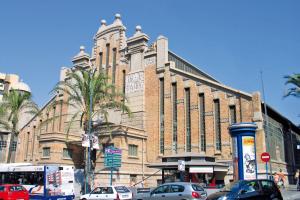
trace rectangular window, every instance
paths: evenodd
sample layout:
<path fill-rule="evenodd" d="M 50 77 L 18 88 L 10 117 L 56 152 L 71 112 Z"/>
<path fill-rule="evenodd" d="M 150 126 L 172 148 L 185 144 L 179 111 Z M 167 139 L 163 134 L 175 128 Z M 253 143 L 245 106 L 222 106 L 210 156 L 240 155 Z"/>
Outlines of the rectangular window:
<path fill-rule="evenodd" d="M 116 67 L 116 51 L 117 53 L 116 48 L 113 48 L 113 56 L 112 71 L 112 84 L 115 85 L 115 81 Z"/>
<path fill-rule="evenodd" d="M 108 72 L 109 62 L 109 58 L 110 54 L 109 56 L 110 52 L 110 44 L 107 44 L 106 47 L 106 74 L 108 77 Z"/>
<path fill-rule="evenodd" d="M 216 150 L 221 151 L 221 132 L 220 115 L 220 103 L 219 99 L 215 99 L 214 102 L 214 119 L 215 129 L 216 145 Z"/>
<path fill-rule="evenodd" d="M 7 141 L 0 140 L 0 151 L 5 150 L 7 146 Z"/>
<path fill-rule="evenodd" d="M 60 100 L 60 110 L 59 123 L 59 131 L 61 131 L 62 118 L 63 104 L 63 100 Z"/>
<path fill-rule="evenodd" d="M 17 141 L 13 141 L 12 144 L 12 148 L 11 146 L 12 150 L 11 148 L 12 151 L 16 151 L 17 145 Z"/>
<path fill-rule="evenodd" d="M 229 105 L 230 115 L 230 124 L 232 124 L 236 123 L 236 109 L 235 105 L 231 105 L 230 107 Z"/>
<path fill-rule="evenodd" d="M 46 113 L 46 134 L 48 132 L 48 128 L 49 118 L 49 113 Z"/>
<path fill-rule="evenodd" d="M 50 157 L 50 147 L 44 147 L 43 150 L 43 155 L 42 153 L 43 157 Z"/>
<path fill-rule="evenodd" d="M 177 131 L 177 85 L 176 83 L 172 83 L 172 111 L 173 109 L 172 117 L 173 121 L 172 119 L 173 129 L 173 146 L 172 151 L 175 153 L 177 153 L 177 142 L 178 138 Z"/>
<path fill-rule="evenodd" d="M 131 156 L 137 157 L 138 155 L 138 146 L 136 145 L 129 144 L 128 149 L 128 155 Z"/>
<path fill-rule="evenodd" d="M 186 103 L 185 101 L 186 118 L 186 152 L 191 152 L 191 121 L 190 104 L 190 88 L 185 88 L 185 99 Z"/>
<path fill-rule="evenodd" d="M 72 156 L 72 152 L 73 153 L 71 149 L 65 148 L 63 148 L 63 158 L 70 158 L 71 160 Z"/>
<path fill-rule="evenodd" d="M 55 125 L 56 115 L 56 108 L 54 105 L 53 109 L 53 113 L 52 126 L 52 132 L 54 132 Z"/>
<path fill-rule="evenodd" d="M 200 147 L 201 151 L 206 151 L 206 140 L 205 123 L 205 98 L 203 93 L 201 94 L 199 94 L 199 121 L 200 137 L 200 143 L 201 141 Z"/>
<path fill-rule="evenodd" d="M 103 61 L 103 52 L 100 52 L 99 55 L 99 71 L 103 70 L 102 69 Z"/>
<path fill-rule="evenodd" d="M 164 154 L 164 79 L 162 78 L 158 79 L 160 80 L 160 98 L 159 96 L 160 100 L 160 154 Z"/>

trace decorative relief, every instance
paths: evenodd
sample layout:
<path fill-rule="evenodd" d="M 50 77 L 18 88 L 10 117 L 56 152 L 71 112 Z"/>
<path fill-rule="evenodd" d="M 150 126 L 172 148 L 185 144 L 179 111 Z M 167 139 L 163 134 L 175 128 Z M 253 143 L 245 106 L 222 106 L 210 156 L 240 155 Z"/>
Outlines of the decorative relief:
<path fill-rule="evenodd" d="M 190 110 L 198 110 L 198 105 L 191 105 L 190 108 Z"/>
<path fill-rule="evenodd" d="M 179 104 L 184 103 L 184 99 L 177 99 L 177 104 Z"/>
<path fill-rule="evenodd" d="M 135 92 L 140 92 L 144 91 L 144 72 L 135 72 L 137 73 L 128 74 L 126 77 L 126 84 L 125 93 L 127 94 Z"/>
<path fill-rule="evenodd" d="M 156 57 L 154 56 L 150 57 L 149 57 L 144 60 L 145 66 L 152 65 L 154 65 L 156 62 Z"/>
<path fill-rule="evenodd" d="M 169 93 L 168 93 L 164 95 L 164 98 L 171 98 L 171 94 Z"/>

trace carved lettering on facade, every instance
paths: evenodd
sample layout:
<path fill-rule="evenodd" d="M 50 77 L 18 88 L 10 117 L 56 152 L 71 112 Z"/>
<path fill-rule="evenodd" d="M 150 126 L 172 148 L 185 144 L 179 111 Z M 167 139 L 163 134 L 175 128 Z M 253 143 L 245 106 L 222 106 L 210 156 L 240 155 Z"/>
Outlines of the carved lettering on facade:
<path fill-rule="evenodd" d="M 164 95 L 164 98 L 171 98 L 171 94 L 169 93 L 168 93 Z"/>
<path fill-rule="evenodd" d="M 153 57 L 149 57 L 144 60 L 145 66 L 152 65 L 154 65 L 156 62 L 156 57 L 152 56 Z"/>
<path fill-rule="evenodd" d="M 125 93 L 127 94 L 135 92 L 140 92 L 144 91 L 144 72 L 135 72 L 137 73 L 128 74 L 126 77 L 126 84 Z"/>
<path fill-rule="evenodd" d="M 177 104 L 179 104 L 184 103 L 184 99 L 177 99 Z"/>
<path fill-rule="evenodd" d="M 190 110 L 198 110 L 198 105 L 191 105 L 190 108 Z"/>
<path fill-rule="evenodd" d="M 205 112 L 205 116 L 213 116 L 214 112 L 213 114 L 213 111 L 209 111 L 211 112 Z"/>
<path fill-rule="evenodd" d="M 229 119 L 227 118 L 224 118 L 220 119 L 220 122 L 223 123 L 228 123 L 229 121 Z"/>

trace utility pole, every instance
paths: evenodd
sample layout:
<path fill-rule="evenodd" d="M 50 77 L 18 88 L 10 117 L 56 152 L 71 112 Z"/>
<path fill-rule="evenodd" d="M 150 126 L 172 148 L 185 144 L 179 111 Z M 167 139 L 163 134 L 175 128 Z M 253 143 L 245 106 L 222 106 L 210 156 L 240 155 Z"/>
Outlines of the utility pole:
<path fill-rule="evenodd" d="M 267 111 L 266 99 L 265 94 L 263 78 L 262 71 L 260 71 L 261 78 L 262 90 L 264 104 L 265 116 L 265 136 L 266 150 L 269 154 L 270 152 L 270 141 L 269 143 L 270 138 L 268 137 L 271 136 L 267 134 L 271 133 L 269 131 L 269 121 Z M 271 161 L 272 159 L 272 155 L 269 163 L 270 167 L 270 179 L 273 179 L 271 178 L 272 176 L 272 163 L 271 165 L 272 161 Z"/>

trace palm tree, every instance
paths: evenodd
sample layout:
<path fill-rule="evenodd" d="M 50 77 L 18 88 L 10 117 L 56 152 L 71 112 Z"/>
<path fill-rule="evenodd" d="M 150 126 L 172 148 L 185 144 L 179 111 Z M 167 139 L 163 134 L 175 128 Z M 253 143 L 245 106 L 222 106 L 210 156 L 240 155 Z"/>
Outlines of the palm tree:
<path fill-rule="evenodd" d="M 26 113 L 34 114 L 38 113 L 38 106 L 32 101 L 31 94 L 28 92 L 14 90 L 10 90 L 10 91 L 4 93 L 2 101 L 0 104 L 0 127 L 5 130 L 10 132 L 11 134 L 9 145 L 8 155 L 7 159 L 7 163 L 10 163 L 11 161 L 13 142 L 14 142 L 16 137 L 18 137 L 20 129 L 22 128 L 19 123 L 20 123 L 20 117 Z"/>
<path fill-rule="evenodd" d="M 67 131 L 67 141 L 71 125 L 75 120 L 79 120 L 80 125 L 83 129 L 85 133 L 92 132 L 91 120 L 100 116 L 104 118 L 104 122 L 108 122 L 109 111 L 112 109 L 118 109 L 123 110 L 124 113 L 128 113 L 129 117 L 131 114 L 130 109 L 125 104 L 125 98 L 124 94 L 117 92 L 115 86 L 109 83 L 107 75 L 101 71 L 95 71 L 91 69 L 87 70 L 80 68 L 72 72 L 67 75 L 68 78 L 64 80 L 57 83 L 53 90 L 57 94 L 66 94 L 66 99 L 62 103 L 75 110 L 74 113 L 68 113 L 71 119 L 68 126 Z M 91 170 L 86 165 L 85 171 L 87 178 L 89 175 L 88 171 Z M 89 189 L 88 188 L 89 183 L 85 181 L 85 187 L 86 193 Z"/>
<path fill-rule="evenodd" d="M 124 94 L 116 92 L 113 84 L 108 83 L 108 78 L 105 73 L 92 70 L 86 70 L 81 68 L 68 74 L 68 78 L 64 80 L 57 83 L 52 91 L 58 94 L 67 94 L 67 99 L 63 101 L 63 104 L 67 105 L 75 110 L 75 112 L 67 115 L 71 115 L 71 119 L 67 131 L 67 136 L 73 122 L 79 118 L 80 125 L 86 133 L 88 130 L 89 120 L 94 118 L 98 116 L 102 116 L 107 123 L 108 121 L 109 110 L 114 109 L 120 109 L 127 113 L 131 115 L 129 107 L 125 105 Z M 58 104 L 61 102 L 55 101 L 54 104 Z"/>
<path fill-rule="evenodd" d="M 287 79 L 285 83 L 286 84 L 290 84 L 294 85 L 293 87 L 289 88 L 288 89 L 285 95 L 284 96 L 284 97 L 291 96 L 300 97 L 300 73 L 294 73 L 296 74 L 286 76 L 283 78 Z"/>

